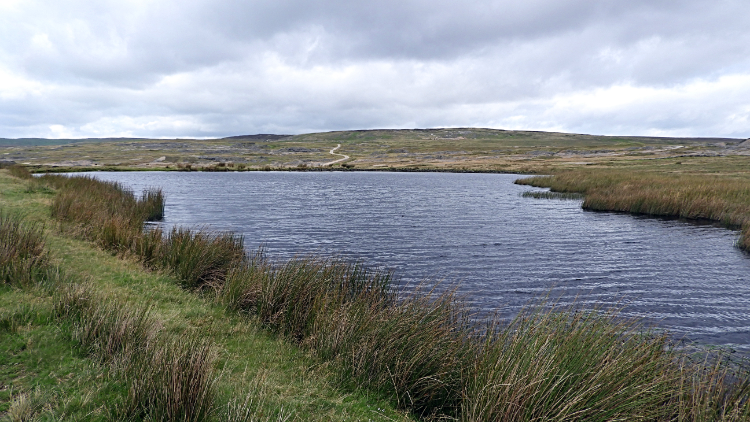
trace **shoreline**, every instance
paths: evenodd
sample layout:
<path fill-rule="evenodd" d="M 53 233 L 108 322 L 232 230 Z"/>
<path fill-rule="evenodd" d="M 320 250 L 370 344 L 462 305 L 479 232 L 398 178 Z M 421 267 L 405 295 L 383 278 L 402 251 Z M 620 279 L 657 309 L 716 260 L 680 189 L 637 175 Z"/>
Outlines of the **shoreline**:
<path fill-rule="evenodd" d="M 696 420 L 707 412 L 750 412 L 744 385 L 725 382 L 723 373 L 736 374 L 731 367 L 694 364 L 664 336 L 643 331 L 634 321 L 619 318 L 616 311 L 575 312 L 570 309 L 529 308 L 508 326 L 495 324 L 480 333 L 466 325 L 462 307 L 451 294 L 436 296 L 413 293 L 399 299 L 387 290 L 390 275 L 320 258 L 271 264 L 258 255 L 236 259 L 242 240 L 234 236 L 179 229 L 170 233 L 142 230 L 144 220 L 163 216 L 163 197 L 157 191 L 140 197 L 119 188 L 117 184 L 51 176 L 41 179 L 29 177 L 29 188 L 17 188 L 19 199 L 32 194 L 45 198 L 65 239 L 58 241 L 73 242 L 98 258 L 79 261 L 84 269 L 104 259 L 114 265 L 127 265 L 135 273 L 123 281 L 108 275 L 97 286 L 118 290 L 130 288 L 130 302 L 152 295 L 161 302 L 154 312 L 165 315 L 162 307 L 192 315 L 199 304 L 218 320 L 203 325 L 205 330 L 217 330 L 214 340 L 230 339 L 220 321 L 229 319 L 251 331 L 267 333 L 321 360 L 316 364 L 340 372 L 340 382 L 387 398 L 390 404 L 416 415 L 446 415 L 467 421 L 498 420 L 509 410 L 501 403 L 515 402 L 522 411 L 518 420 L 613 417 L 624 419 L 646 418 Z M 161 275 L 160 282 L 141 285 L 131 280 L 140 273 Z M 200 255 L 216 257 L 197 273 L 190 269 Z M 120 196 L 126 207 L 106 207 L 112 198 Z M 701 376 L 697 389 L 685 388 L 696 375 Z M 736 395 L 736 401 L 719 401 L 726 391 Z M 747 374 L 739 371 L 738 380 L 747 379 Z M 141 265 L 153 272 L 134 270 Z M 174 294 L 182 298 L 172 304 Z"/>

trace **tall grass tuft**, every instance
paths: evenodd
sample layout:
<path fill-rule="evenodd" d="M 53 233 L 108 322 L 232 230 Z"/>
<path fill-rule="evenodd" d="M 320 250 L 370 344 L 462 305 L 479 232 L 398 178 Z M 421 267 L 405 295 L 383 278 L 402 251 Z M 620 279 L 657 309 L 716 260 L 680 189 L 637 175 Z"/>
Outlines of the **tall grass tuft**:
<path fill-rule="evenodd" d="M 128 399 L 122 412 L 129 417 L 163 421 L 207 421 L 214 408 L 215 392 L 215 379 L 213 367 L 216 355 L 213 346 L 195 333 L 173 336 L 158 331 L 159 324 L 149 316 L 149 308 L 133 307 L 95 297 L 88 286 L 72 284 L 61 288 L 55 299 L 56 318 L 71 322 L 73 339 L 79 344 L 83 353 L 111 366 L 117 373 L 122 374 L 128 387 Z"/>
<path fill-rule="evenodd" d="M 159 251 L 156 255 L 155 262 L 160 266 L 173 272 L 184 287 L 192 289 L 205 287 L 212 284 L 223 282 L 231 268 L 243 260 L 245 256 L 242 237 L 229 233 L 210 233 L 204 230 L 196 231 L 179 228 L 174 228 L 166 239 L 157 247 Z M 153 234 L 153 238 L 158 238 L 158 234 Z M 144 239 L 144 243 L 149 241 Z"/>
<path fill-rule="evenodd" d="M 358 384 L 393 396 L 404 407 L 425 415 L 436 413 L 455 414 L 461 399 L 463 371 L 475 353 L 475 346 L 468 335 L 471 331 L 464 310 L 450 293 L 442 295 L 416 294 L 400 298 L 391 288 L 392 273 L 368 270 L 360 265 L 313 258 L 297 258 L 280 265 L 271 265 L 260 252 L 231 272 L 218 295 L 218 300 L 230 308 L 255 315 L 264 326 L 316 352 L 321 358 L 340 362 L 342 379 L 356 380 Z"/>
<path fill-rule="evenodd" d="M 280 265 L 272 265 L 260 251 L 242 265 L 235 267 L 221 288 L 218 296 L 228 307 L 256 315 L 264 325 L 281 334 L 300 340 L 311 335 L 316 323 L 316 318 L 338 309 L 345 304 L 352 301 L 379 303 L 386 297 L 391 275 L 375 271 L 369 271 L 360 265 L 314 258 L 297 258 Z"/>
<path fill-rule="evenodd" d="M 581 312 L 549 310 L 539 308 L 520 314 L 508 327 L 490 327 L 482 352 L 473 369 L 462 408 L 461 419 L 465 421 L 503 420 L 508 421 L 548 420 L 553 421 L 576 420 L 597 421 L 620 420 L 657 420 L 674 412 L 674 406 L 669 403 L 678 374 L 674 367 L 672 354 L 666 351 L 669 342 L 665 336 L 643 334 L 636 324 L 617 320 L 614 313 Z"/>
<path fill-rule="evenodd" d="M 141 206 L 144 211 L 146 221 L 159 221 L 163 219 L 164 215 L 165 199 L 162 189 L 152 188 L 143 192 L 140 201 Z"/>
<path fill-rule="evenodd" d="M 153 189 L 145 192 L 140 199 L 116 182 L 103 182 L 90 177 L 71 177 L 44 175 L 40 180 L 58 189 L 51 208 L 52 216 L 61 221 L 71 224 L 80 236 L 98 243 L 101 247 L 116 252 L 124 252 L 130 249 L 143 230 L 143 222 L 163 218 L 164 198 L 160 190 Z"/>
<path fill-rule="evenodd" d="M 132 358 L 125 372 L 129 389 L 128 404 L 131 416 L 147 416 L 149 420 L 164 421 L 183 421 L 187 422 L 208 420 L 214 408 L 215 394 L 215 380 L 213 365 L 216 357 L 212 345 L 194 335 L 185 335 L 171 338 L 159 338 L 150 343 L 142 353 Z"/>
<path fill-rule="evenodd" d="M 311 342 L 321 357 L 338 360 L 342 369 L 341 376 L 356 381 L 360 385 L 395 396 L 400 406 L 423 416 L 443 415 L 456 416 L 459 409 L 468 368 L 477 355 L 477 344 L 473 340 L 475 333 L 461 304 L 449 292 L 440 295 L 415 294 L 397 301 L 375 302 L 368 305 L 358 302 L 350 303 L 320 322 Z"/>
<path fill-rule="evenodd" d="M 55 295 L 55 314 L 58 319 L 71 322 L 72 328 L 72 337 L 80 346 L 84 354 L 95 357 L 100 363 L 122 361 L 127 362 L 133 354 L 141 353 L 142 349 L 151 339 L 157 331 L 157 326 L 149 314 L 148 308 L 142 307 L 131 308 L 125 305 L 97 297 L 93 294 L 91 286 L 84 284 L 69 284 L 59 288 Z"/>
<path fill-rule="evenodd" d="M 4 212 L 0 211 L 0 283 L 23 286 L 32 284 L 46 268 L 48 261 L 48 255 L 45 250 L 43 228 L 33 224 L 23 224 L 19 218 L 11 216 Z"/>
<path fill-rule="evenodd" d="M 33 177 L 31 173 L 24 165 L 10 165 L 12 166 L 7 167 L 8 171 L 11 175 L 20 179 L 32 179 Z"/>
<path fill-rule="evenodd" d="M 720 421 L 750 421 L 750 366 L 732 361 L 729 355 L 724 352 L 702 352 L 697 358 L 689 355 L 681 357 L 679 361 L 680 381 L 679 396 L 672 398 L 677 405 L 677 410 L 673 416 L 673 420 L 697 422 Z"/>
<path fill-rule="evenodd" d="M 141 235 L 136 237 L 131 245 L 131 251 L 146 267 L 153 268 L 159 268 L 159 264 L 158 261 L 163 250 L 162 246 L 164 241 L 163 231 L 158 226 L 144 230 Z"/>

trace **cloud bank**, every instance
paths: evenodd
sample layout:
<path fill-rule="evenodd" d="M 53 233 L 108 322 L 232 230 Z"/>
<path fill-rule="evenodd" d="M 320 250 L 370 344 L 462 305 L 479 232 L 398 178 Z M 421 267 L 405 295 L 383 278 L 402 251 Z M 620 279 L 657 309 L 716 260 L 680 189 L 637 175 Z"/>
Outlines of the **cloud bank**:
<path fill-rule="evenodd" d="M 318 0 L 126 0 L 93 2 L 81 0 L 0 0 L 0 137 L 208 137 L 255 133 L 293 133 L 353 129 L 475 126 L 511 129 L 550 130 L 596 134 L 749 137 L 750 131 L 750 4 L 745 0 L 628 0 L 546 0 L 508 1 L 384 0 L 377 2 Z"/>

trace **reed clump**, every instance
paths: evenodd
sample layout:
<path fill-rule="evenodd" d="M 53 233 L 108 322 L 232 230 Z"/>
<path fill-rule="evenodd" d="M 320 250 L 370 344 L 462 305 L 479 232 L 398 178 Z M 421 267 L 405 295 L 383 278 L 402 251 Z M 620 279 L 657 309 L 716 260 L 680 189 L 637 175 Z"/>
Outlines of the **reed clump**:
<path fill-rule="evenodd" d="M 160 228 L 144 229 L 144 222 L 162 220 L 164 211 L 164 196 L 160 189 L 149 189 L 139 197 L 116 182 L 104 182 L 88 177 L 69 177 L 45 175 L 41 179 L 59 191 L 52 203 L 52 216 L 70 225 L 72 231 L 79 236 L 95 242 L 104 249 L 119 253 L 133 254 L 150 268 L 166 270 L 174 274 L 185 288 L 198 289 L 223 280 L 231 267 L 245 258 L 242 237 L 229 233 L 214 233 L 203 230 L 175 228 L 165 235 Z"/>
<path fill-rule="evenodd" d="M 147 343 L 156 331 L 155 322 L 149 317 L 148 308 L 136 308 L 132 309 L 109 301 L 102 301 L 92 295 L 90 286 L 76 284 L 69 286 L 63 286 L 56 296 L 55 305 L 57 319 L 64 319 L 73 323 L 73 340 L 77 342 L 84 354 L 94 357 L 101 363 L 110 362 L 117 360 L 128 361 Z"/>
<path fill-rule="evenodd" d="M 342 375 L 372 389 L 384 391 L 394 396 L 400 406 L 423 416 L 446 415 L 452 417 L 459 415 L 460 404 L 464 398 L 465 381 L 472 376 L 469 363 L 478 355 L 478 344 L 473 340 L 476 333 L 465 314 L 467 310 L 449 294 L 411 294 L 387 306 L 366 307 L 359 303 L 352 303 L 330 317 L 321 321 L 318 335 L 314 337 L 313 345 L 321 356 L 328 359 L 335 358 L 342 367 Z"/>
<path fill-rule="evenodd" d="M 117 252 L 124 252 L 130 249 L 132 244 L 142 231 L 144 222 L 162 219 L 164 210 L 164 198 L 161 190 L 155 189 L 144 192 L 141 198 L 137 198 L 133 192 L 126 189 L 116 182 L 102 182 L 90 177 L 71 177 L 44 175 L 41 181 L 50 185 L 58 190 L 51 207 L 52 216 L 65 223 L 80 236 L 97 243 L 103 248 Z"/>
<path fill-rule="evenodd" d="M 55 315 L 60 321 L 71 323 L 72 337 L 84 354 L 110 366 L 127 383 L 128 395 L 124 408 L 119 412 L 131 418 L 143 418 L 161 421 L 207 421 L 214 410 L 215 388 L 215 379 L 213 367 L 216 355 L 212 345 L 195 334 L 171 336 L 158 331 L 159 324 L 150 316 L 148 307 L 131 307 L 94 296 L 89 286 L 72 284 L 67 286 L 62 286 L 55 299 Z"/>
<path fill-rule="evenodd" d="M 472 331 L 464 314 L 465 310 L 449 293 L 438 295 L 416 294 L 401 298 L 391 285 L 392 273 L 368 270 L 361 265 L 315 258 L 297 258 L 279 265 L 273 265 L 259 252 L 231 273 L 217 294 L 217 299 L 228 307 L 257 317 L 264 326 L 310 349 L 323 359 L 336 361 L 341 366 L 341 379 L 393 396 L 402 406 L 420 414 L 456 414 L 462 394 L 462 381 L 466 364 L 475 354 L 476 345 L 469 340 Z"/>
<path fill-rule="evenodd" d="M 467 387 L 468 400 L 463 403 L 461 418 L 466 421 L 505 420 L 523 421 L 534 420 L 663 420 L 676 411 L 676 404 L 671 401 L 679 375 L 674 364 L 673 354 L 668 351 L 669 341 L 666 336 L 644 334 L 634 322 L 617 320 L 615 313 L 562 311 L 539 308 L 523 312 L 506 328 L 488 330 L 483 351 L 473 367 L 474 376 Z"/>
<path fill-rule="evenodd" d="M 156 229 L 144 236 L 147 240 L 143 243 L 153 245 L 155 252 L 140 249 L 140 253 L 144 253 L 144 259 L 159 267 L 170 270 L 178 279 L 184 287 L 192 289 L 202 288 L 212 284 L 222 282 L 231 268 L 244 259 L 245 255 L 242 237 L 229 233 L 212 233 L 205 230 L 196 231 L 182 228 L 173 228 L 169 235 L 159 241 L 160 231 Z"/>
<path fill-rule="evenodd" d="M 20 286 L 25 286 L 34 283 L 45 270 L 48 264 L 48 254 L 45 249 L 44 236 L 44 229 L 39 225 L 24 223 L 19 219 L 0 210 L 0 284 L 6 284 Z"/>
<path fill-rule="evenodd" d="M 729 226 L 744 227 L 738 246 L 750 251 L 750 227 L 750 183 L 743 179 L 726 176 L 675 174 L 661 173 L 636 173 L 631 171 L 586 169 L 565 172 L 551 176 L 539 176 L 516 180 L 517 184 L 529 185 L 539 187 L 547 187 L 556 192 L 585 194 L 583 209 L 627 212 L 660 216 L 671 216 L 692 219 L 705 219 L 721 222 Z"/>
<path fill-rule="evenodd" d="M 211 420 L 211 416 L 215 410 L 214 404 L 216 395 L 215 386 L 216 377 L 213 369 L 216 353 L 211 343 L 191 334 L 175 337 L 160 337 L 149 343 L 142 354 L 131 360 L 125 371 L 125 377 L 129 388 L 128 403 L 132 416 L 146 416 L 148 420 L 171 421 L 200 421 Z"/>
<path fill-rule="evenodd" d="M 745 364 L 735 362 L 730 359 L 730 355 L 723 353 L 698 353 L 694 356 L 686 355 L 681 357 L 679 363 L 681 395 L 673 399 L 677 404 L 677 410 L 673 419 L 681 421 L 750 421 L 750 406 L 748 402 L 750 395 L 750 368 Z"/>
<path fill-rule="evenodd" d="M 33 177 L 30 171 L 24 166 L 15 164 L 7 167 L 8 172 L 13 176 L 22 179 L 32 179 Z"/>

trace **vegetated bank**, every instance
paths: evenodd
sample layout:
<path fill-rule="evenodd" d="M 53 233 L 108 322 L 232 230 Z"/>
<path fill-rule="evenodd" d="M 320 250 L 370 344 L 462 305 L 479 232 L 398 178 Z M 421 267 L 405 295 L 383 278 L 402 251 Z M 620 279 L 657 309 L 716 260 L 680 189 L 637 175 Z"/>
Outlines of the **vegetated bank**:
<path fill-rule="evenodd" d="M 516 180 L 517 184 L 551 188 L 552 192 L 571 193 L 579 193 L 584 195 L 583 208 L 591 210 L 628 212 L 638 214 L 719 221 L 727 226 L 741 228 L 741 236 L 738 242 L 738 247 L 750 252 L 750 182 L 747 178 L 710 174 L 679 174 L 662 172 L 636 171 L 625 169 L 582 169 L 571 171 L 566 171 L 550 176 L 538 176 Z"/>
<path fill-rule="evenodd" d="M 131 255 L 111 253 L 74 237 L 86 235 L 73 227 L 50 220 L 50 206 L 59 191 L 35 180 L 10 177 L 9 172 L 28 178 L 23 168 L 0 170 L 0 377 L 0 421 L 53 420 L 108 421 L 116 420 L 245 421 L 317 420 L 322 421 L 368 420 L 378 421 L 413 420 L 405 412 L 396 410 L 388 398 L 362 389 L 338 387 L 338 379 L 331 366 L 218 303 L 209 291 L 202 295 L 180 287 L 176 278 L 162 271 L 146 271 Z M 137 212 L 145 208 L 137 203 L 157 203 L 127 194 L 117 202 Z"/>
<path fill-rule="evenodd" d="M 229 233 L 215 233 L 176 228 L 168 232 L 143 229 L 144 220 L 160 217 L 164 199 L 157 190 L 137 196 L 117 184 L 82 178 L 44 176 L 28 182 L 33 190 L 45 186 L 56 190 L 50 209 L 64 232 L 93 242 L 119 256 L 137 260 L 150 269 L 166 272 L 187 292 L 194 292 L 250 325 L 260 327 L 317 356 L 339 373 L 336 383 L 389 397 L 395 404 L 422 418 L 452 418 L 465 421 L 580 420 L 649 420 L 660 421 L 749 420 L 750 374 L 744 369 L 726 362 L 722 354 L 701 354 L 697 360 L 676 348 L 668 336 L 646 332 L 634 322 L 618 318 L 616 311 L 529 308 L 508 325 L 494 320 L 481 327 L 471 322 L 469 310 L 449 292 L 437 295 L 421 291 L 404 291 L 391 284 L 391 275 L 350 263 L 314 257 L 273 264 L 261 252 L 245 254 L 242 238 Z"/>

